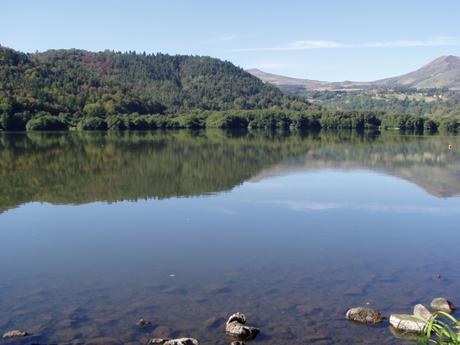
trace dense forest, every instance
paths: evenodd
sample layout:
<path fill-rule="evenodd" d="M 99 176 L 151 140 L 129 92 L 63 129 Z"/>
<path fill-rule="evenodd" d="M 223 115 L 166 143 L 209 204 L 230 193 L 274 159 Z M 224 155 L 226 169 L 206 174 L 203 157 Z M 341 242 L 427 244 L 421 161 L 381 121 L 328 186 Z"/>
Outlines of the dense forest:
<path fill-rule="evenodd" d="M 279 89 L 266 83 L 228 62 L 208 57 L 127 52 L 91 52 L 80 50 L 53 50 L 40 53 L 27 54 L 0 46 L 0 130 L 138 130 L 188 128 L 309 129 L 390 129 L 397 128 L 401 130 L 432 133 L 441 130 L 455 132 L 460 129 L 460 120 L 458 116 L 443 117 L 437 116 L 430 117 L 415 108 L 406 111 L 400 107 L 382 107 L 367 103 L 361 106 L 338 106 L 337 101 L 342 95 L 323 96 L 328 100 L 317 105 L 300 96 L 283 94 Z M 353 98 L 351 102 L 343 102 L 340 104 L 359 104 L 359 98 Z"/>
<path fill-rule="evenodd" d="M 0 46 L 0 110 L 3 129 L 24 129 L 27 122 L 32 118 L 48 116 L 46 124 L 51 126 L 62 127 L 62 121 L 74 127 L 85 117 L 97 117 L 102 118 L 116 114 L 133 114 L 137 115 L 156 114 L 167 115 L 194 109 L 207 110 L 293 108 L 299 110 L 306 109 L 309 104 L 296 98 L 283 95 L 276 87 L 270 86 L 230 63 L 207 57 L 155 54 L 137 54 L 133 52 L 124 53 L 107 51 L 95 53 L 79 50 L 53 50 L 42 53 L 26 54 Z"/>

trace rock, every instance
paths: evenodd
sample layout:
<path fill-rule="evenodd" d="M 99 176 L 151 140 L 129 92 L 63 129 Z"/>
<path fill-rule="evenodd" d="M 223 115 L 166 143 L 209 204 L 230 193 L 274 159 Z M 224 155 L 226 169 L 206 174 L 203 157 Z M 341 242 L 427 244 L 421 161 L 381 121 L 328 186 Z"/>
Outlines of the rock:
<path fill-rule="evenodd" d="M 7 339 L 19 337 L 24 337 L 28 335 L 28 333 L 24 331 L 16 330 L 11 330 L 13 331 L 9 331 L 3 334 L 3 339 Z"/>
<path fill-rule="evenodd" d="M 456 308 L 453 304 L 453 303 L 448 300 L 444 298 L 436 298 L 434 299 L 433 299 L 430 305 L 435 310 L 445 312 L 450 314 L 454 312 L 456 309 Z"/>
<path fill-rule="evenodd" d="M 142 318 L 137 322 L 137 326 L 144 327 L 144 326 L 151 325 L 151 322 L 148 320 Z"/>
<path fill-rule="evenodd" d="M 254 327 L 246 326 L 246 316 L 242 313 L 238 312 L 230 316 L 226 324 L 226 331 L 229 336 L 235 337 L 241 340 L 250 340 L 255 338 L 259 334 L 260 330 Z"/>
<path fill-rule="evenodd" d="M 347 311 L 346 316 L 347 319 L 353 321 L 366 324 L 374 324 L 381 323 L 384 319 L 384 317 L 377 311 L 373 309 L 366 307 L 355 307 L 357 308 L 352 308 Z"/>
<path fill-rule="evenodd" d="M 426 322 L 422 320 L 418 317 L 413 315 L 401 314 L 392 314 L 389 320 L 390 324 L 395 328 L 401 331 L 411 333 L 415 333 L 419 334 L 423 331 L 426 325 Z"/>
<path fill-rule="evenodd" d="M 414 306 L 413 315 L 418 317 L 426 321 L 427 321 L 432 318 L 432 314 L 424 305 L 420 304 L 418 304 Z"/>
<path fill-rule="evenodd" d="M 165 339 L 158 338 L 154 339 L 151 339 L 148 344 L 152 344 L 171 345 L 199 345 L 199 343 L 196 339 L 192 338 L 187 338 L 169 339 Z"/>

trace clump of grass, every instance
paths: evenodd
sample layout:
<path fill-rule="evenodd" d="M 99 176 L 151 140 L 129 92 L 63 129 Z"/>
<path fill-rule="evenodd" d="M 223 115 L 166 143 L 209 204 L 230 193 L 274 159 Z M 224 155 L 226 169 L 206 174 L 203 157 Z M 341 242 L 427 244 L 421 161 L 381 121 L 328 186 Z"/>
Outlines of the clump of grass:
<path fill-rule="evenodd" d="M 444 312 L 435 312 L 432 316 L 428 322 L 424 330 L 422 335 L 423 339 L 422 344 L 450 345 L 460 345 L 460 322 L 454 317 Z"/>

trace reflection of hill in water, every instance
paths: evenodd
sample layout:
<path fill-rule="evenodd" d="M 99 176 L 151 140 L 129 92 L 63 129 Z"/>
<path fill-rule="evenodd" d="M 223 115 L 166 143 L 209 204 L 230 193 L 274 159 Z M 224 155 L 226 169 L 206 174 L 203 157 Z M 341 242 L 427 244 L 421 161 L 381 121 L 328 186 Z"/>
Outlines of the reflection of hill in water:
<path fill-rule="evenodd" d="M 246 135 L 236 137 L 217 131 L 195 134 L 184 132 L 115 133 L 23 134 L 0 134 L 0 211 L 31 201 L 44 201 L 54 203 L 84 203 L 101 200 L 105 201 L 134 200 L 142 198 L 162 198 L 198 195 L 228 190 L 248 179 L 287 172 L 293 169 L 360 168 L 375 170 L 410 180 L 434 195 L 447 197 L 460 194 L 460 156 L 454 151 L 448 152 L 446 139 L 439 137 L 381 136 L 370 138 L 348 133 L 299 136 L 282 136 Z M 459 138 L 453 138 L 454 146 L 460 147 Z"/>
<path fill-rule="evenodd" d="M 412 140 L 408 137 L 404 143 L 398 142 L 392 143 L 380 138 L 371 143 L 369 147 L 355 146 L 351 143 L 344 142 L 339 146 L 332 147 L 327 145 L 314 148 L 303 156 L 283 162 L 278 165 L 265 169 L 255 176 L 252 180 L 257 180 L 269 177 L 296 172 L 314 171 L 323 169 L 364 170 L 369 170 L 401 178 L 410 181 L 434 196 L 443 197 L 451 197 L 460 195 L 460 156 L 454 152 L 447 150 L 447 139 L 438 137 L 426 137 L 422 139 Z M 449 142 L 455 141 L 459 143 L 459 138 L 454 139 L 450 138 Z"/>

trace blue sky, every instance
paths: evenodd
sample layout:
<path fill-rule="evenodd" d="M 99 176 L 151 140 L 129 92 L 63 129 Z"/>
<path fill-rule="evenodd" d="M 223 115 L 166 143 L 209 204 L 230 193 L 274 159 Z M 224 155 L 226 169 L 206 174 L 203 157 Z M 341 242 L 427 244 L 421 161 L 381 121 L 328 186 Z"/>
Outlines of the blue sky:
<path fill-rule="evenodd" d="M 130 50 L 179 54 L 209 55 L 230 61 L 245 68 L 256 67 L 268 72 L 320 80 L 371 80 L 401 74 L 415 69 L 442 55 L 460 55 L 460 0 L 417 1 L 413 0 L 360 1 L 356 0 L 289 1 L 247 0 L 219 1 L 215 0 L 113 1 L 98 0 L 88 1 L 43 0 L 39 1 L 1 0 L 0 44 L 23 51 L 33 52 L 56 48 L 79 48 L 91 50 Z"/>

